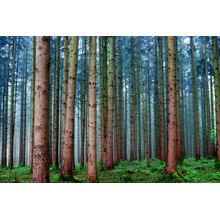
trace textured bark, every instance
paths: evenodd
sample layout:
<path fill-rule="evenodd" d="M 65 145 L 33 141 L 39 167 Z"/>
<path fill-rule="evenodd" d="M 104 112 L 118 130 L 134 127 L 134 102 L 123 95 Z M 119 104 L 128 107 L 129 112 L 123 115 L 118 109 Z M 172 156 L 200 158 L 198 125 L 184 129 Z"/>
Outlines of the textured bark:
<path fill-rule="evenodd" d="M 83 72 L 83 76 L 81 84 L 82 91 L 81 96 L 81 149 L 80 162 L 82 167 L 84 167 L 84 157 L 85 149 L 84 151 L 85 141 L 85 126 L 86 114 L 85 110 L 86 106 L 85 100 L 86 96 L 86 81 L 87 63 L 87 47 L 86 49 L 87 41 L 87 37 L 84 37 L 83 43 L 84 47 L 84 55 L 83 53 L 84 59 Z"/>
<path fill-rule="evenodd" d="M 146 162 L 147 166 L 150 166 L 151 150 L 151 100 L 150 85 L 151 85 L 150 78 L 150 70 L 149 61 L 149 57 L 148 55 L 147 66 L 147 81 L 146 79 L 148 87 L 147 88 L 147 93 L 146 98 L 148 95 L 148 114 L 149 128 L 148 138 L 148 142 L 146 142 Z M 147 124 L 146 126 L 145 124 L 145 130 L 146 128 Z"/>
<path fill-rule="evenodd" d="M 155 49 L 154 47 L 155 52 L 155 56 L 154 71 L 154 127 L 154 132 L 155 154 L 156 158 L 159 158 L 160 156 L 159 146 L 160 128 L 160 121 L 159 96 L 159 88 L 158 71 L 158 45 L 157 38 L 159 37 L 155 37 Z"/>
<path fill-rule="evenodd" d="M 49 81 L 50 67 L 50 37 L 36 37 L 36 71 L 35 94 L 35 107 L 34 130 L 34 136 L 33 159 L 33 172 L 32 181 L 36 183 L 42 183 L 49 182 L 49 160 L 48 162 L 49 156 L 49 103 L 50 85 Z"/>
<path fill-rule="evenodd" d="M 122 141 L 123 123 L 123 117 L 124 113 L 123 104 L 123 86 L 122 69 L 122 57 L 121 40 L 119 36 L 118 41 L 118 78 L 118 103 L 117 108 L 118 106 L 117 113 L 117 125 L 118 123 L 117 130 L 118 150 L 118 156 L 120 160 L 125 158 L 124 153 L 123 155 L 124 149 L 124 145 L 122 145 Z"/>
<path fill-rule="evenodd" d="M 114 85 L 115 65 L 115 37 L 109 37 L 109 61 L 108 80 L 108 111 L 107 130 L 107 167 L 108 169 L 112 169 L 113 167 L 113 120 L 114 94 Z"/>
<path fill-rule="evenodd" d="M 14 105 L 15 99 L 15 91 L 14 87 L 15 81 L 15 71 L 16 53 L 16 37 L 13 37 L 13 55 L 12 72 L 12 78 L 11 85 L 12 83 L 11 92 L 11 96 L 10 113 L 10 138 L 9 155 L 9 162 L 8 164 L 10 168 L 12 168 L 14 163 L 13 157 L 14 151 L 14 119 L 15 103 Z"/>
<path fill-rule="evenodd" d="M 131 105 L 130 116 L 130 160 L 135 160 L 135 153 L 136 149 L 135 138 L 136 128 L 135 130 L 136 125 L 135 120 L 136 110 L 135 101 L 136 99 L 135 94 L 136 88 L 135 83 L 136 85 L 135 72 L 134 55 L 134 39 L 135 38 L 131 37 L 131 100 L 130 107 Z"/>
<path fill-rule="evenodd" d="M 88 133 L 88 178 L 89 182 L 97 182 L 96 158 L 96 37 L 92 36 L 94 37 L 90 37 L 90 56 L 89 77 L 89 114 Z"/>
<path fill-rule="evenodd" d="M 68 77 L 68 58 L 69 50 L 68 52 L 69 39 L 66 35 L 64 38 L 64 56 L 63 73 L 63 83 L 62 88 L 63 86 L 62 95 L 62 146 L 64 142 L 64 131 L 65 125 L 64 125 L 66 117 L 66 109 L 67 93 Z"/>
<path fill-rule="evenodd" d="M 212 44 L 213 58 L 214 76 L 215 97 L 216 115 L 216 135 L 217 153 L 217 159 L 220 160 L 220 80 L 219 63 L 218 45 L 218 40 L 216 36 L 213 36 L 212 39 Z"/>
<path fill-rule="evenodd" d="M 55 75 L 55 79 L 54 98 L 54 121 L 53 126 L 54 124 L 53 131 L 53 150 L 52 165 L 56 167 L 58 166 L 58 153 L 59 135 L 59 90 L 60 66 L 60 37 L 57 37 L 56 46 L 56 56 Z"/>
<path fill-rule="evenodd" d="M 176 140 L 177 140 L 176 136 L 177 134 L 176 130 L 177 124 L 176 119 L 176 84 L 175 59 L 175 37 L 167 37 L 167 41 L 168 46 L 167 50 L 168 56 L 168 154 L 166 172 L 171 175 L 172 174 L 176 171 L 177 162 L 176 147 Z"/>
<path fill-rule="evenodd" d="M 34 109 L 35 103 L 35 81 L 36 63 L 36 38 L 34 35 L 32 45 L 33 45 L 32 54 L 32 74 L 31 91 L 31 137 L 30 150 L 30 155 L 29 153 L 30 162 L 29 162 L 31 169 L 33 166 L 33 154 L 34 136 L 34 125 L 35 107 Z"/>
<path fill-rule="evenodd" d="M 208 75 L 208 71 L 207 54 L 206 37 L 204 37 L 203 40 L 204 40 L 203 45 L 203 58 L 204 62 L 205 80 L 205 99 L 204 101 L 206 109 L 206 118 L 207 126 L 206 139 L 207 151 L 207 155 L 210 157 L 212 157 L 212 148 L 210 139 L 211 125 L 210 108 L 210 98 L 208 80 L 209 80 Z"/>
<path fill-rule="evenodd" d="M 100 132 L 101 139 L 100 143 L 101 151 L 100 159 L 103 164 L 106 164 L 107 162 L 107 151 L 106 147 L 107 143 L 107 38 L 105 37 L 100 37 L 100 45 L 99 43 L 100 51 L 100 97 L 100 116 L 101 116 L 100 120 L 100 124 L 101 134 Z"/>
<path fill-rule="evenodd" d="M 182 136 L 182 132 L 181 117 L 180 100 L 180 88 L 179 71 L 178 53 L 178 46 L 177 37 L 175 37 L 175 63 L 176 81 L 176 104 L 177 128 L 177 141 L 176 145 L 177 151 L 177 160 L 183 161 L 183 153 Z"/>
<path fill-rule="evenodd" d="M 74 123 L 75 107 L 76 85 L 77 68 L 78 58 L 78 37 L 71 37 L 70 42 L 70 63 L 68 81 L 68 92 L 67 101 L 66 114 L 66 118 L 64 126 L 65 126 L 64 137 L 64 142 L 62 148 L 61 172 L 62 176 L 67 177 L 72 177 L 73 173 L 74 159 Z"/>
<path fill-rule="evenodd" d="M 193 37 L 190 37 L 191 53 L 191 70 L 192 78 L 193 96 L 193 104 L 194 122 L 194 144 L 196 151 L 196 158 L 199 159 L 200 157 L 200 149 L 199 132 L 199 127 L 198 110 L 198 100 L 197 83 L 197 74 L 196 69 L 195 54 L 195 50 L 193 41 Z"/>
<path fill-rule="evenodd" d="M 163 61 L 163 52 L 162 37 L 158 37 L 159 53 L 159 76 L 160 74 L 159 83 L 159 98 L 160 116 L 160 136 L 159 140 L 160 158 L 161 160 L 165 160 L 165 126 L 164 109 L 164 86 Z"/>

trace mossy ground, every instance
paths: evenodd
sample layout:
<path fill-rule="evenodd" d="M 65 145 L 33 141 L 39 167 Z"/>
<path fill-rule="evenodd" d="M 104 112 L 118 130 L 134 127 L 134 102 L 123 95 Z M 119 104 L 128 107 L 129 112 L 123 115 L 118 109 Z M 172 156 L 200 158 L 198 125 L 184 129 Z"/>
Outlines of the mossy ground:
<path fill-rule="evenodd" d="M 165 171 L 165 162 L 157 160 L 151 160 L 151 166 L 147 167 L 145 161 L 126 161 L 118 163 L 113 170 L 108 170 L 104 167 L 98 164 L 98 179 L 100 183 L 171 183 L 215 183 L 220 183 L 220 171 L 216 165 L 215 160 L 207 159 L 196 160 L 194 159 L 187 159 L 182 162 L 183 163 L 178 165 L 178 172 L 171 176 L 167 175 Z M 5 183 L 27 183 L 31 182 L 31 172 L 30 168 L 26 167 L 18 167 L 13 169 L 1 168 L 0 171 L 0 182 Z M 86 174 L 87 170 L 86 167 L 82 169 L 79 165 L 76 165 L 75 175 L 72 179 L 66 180 L 62 179 L 58 170 L 60 169 L 50 168 L 50 182 L 54 183 L 67 182 L 82 183 L 87 182 Z"/>

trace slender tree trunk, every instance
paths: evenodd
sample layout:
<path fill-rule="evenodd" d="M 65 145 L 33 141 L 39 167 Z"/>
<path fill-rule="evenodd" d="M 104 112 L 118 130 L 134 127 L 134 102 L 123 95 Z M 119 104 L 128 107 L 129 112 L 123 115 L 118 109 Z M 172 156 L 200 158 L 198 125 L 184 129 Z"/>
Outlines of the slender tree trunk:
<path fill-rule="evenodd" d="M 15 104 L 14 106 L 15 96 L 14 86 L 15 78 L 15 71 L 16 53 L 16 37 L 13 37 L 13 55 L 12 72 L 12 79 L 11 86 L 12 84 L 11 91 L 11 97 L 10 114 L 10 139 L 9 156 L 9 162 L 8 164 L 10 168 L 12 168 L 14 163 L 13 157 L 14 151 L 14 110 Z"/>
<path fill-rule="evenodd" d="M 64 132 L 64 141 L 62 149 L 61 173 L 63 177 L 72 177 L 73 173 L 74 159 L 74 123 L 75 107 L 76 85 L 77 70 L 78 56 L 78 37 L 71 37 L 70 42 L 70 63 L 68 81 L 68 94 L 67 99 L 66 116 Z"/>
<path fill-rule="evenodd" d="M 177 160 L 182 161 L 183 159 L 183 153 L 182 136 L 182 132 L 181 117 L 180 94 L 180 85 L 179 70 L 178 53 L 178 46 L 177 37 L 175 37 L 175 63 L 176 81 L 176 107 L 177 125 L 177 141 L 176 145 L 177 151 Z"/>
<path fill-rule="evenodd" d="M 148 115 L 149 127 L 148 142 L 146 146 L 146 162 L 147 166 L 150 166 L 151 150 L 151 94 L 150 90 L 151 91 L 150 87 L 151 83 L 150 74 L 149 57 L 148 55 L 147 66 L 147 81 L 148 89 L 147 87 L 148 101 Z"/>
<path fill-rule="evenodd" d="M 54 167 L 57 167 L 58 165 L 58 153 L 59 135 L 59 89 L 60 63 L 60 37 L 57 37 L 56 48 L 56 58 L 55 75 L 55 79 L 54 98 L 54 128 L 53 133 L 53 152 L 52 163 Z"/>
<path fill-rule="evenodd" d="M 35 81 L 36 63 L 36 38 L 34 35 L 33 39 L 32 48 L 33 46 L 32 53 L 32 74 L 31 91 L 31 135 L 30 152 L 29 156 L 30 158 L 30 164 L 29 162 L 31 169 L 33 166 L 33 154 L 34 136 L 34 121 L 35 111 L 34 113 L 35 107 L 34 109 L 35 103 Z"/>
<path fill-rule="evenodd" d="M 96 37 L 90 37 L 90 61 L 89 82 L 89 115 L 88 136 L 88 178 L 89 182 L 97 182 L 96 153 Z"/>
<path fill-rule="evenodd" d="M 135 73 L 134 54 L 134 39 L 135 38 L 131 37 L 131 102 L 130 107 L 131 105 L 130 116 L 130 160 L 135 160 L 135 153 L 136 149 L 135 142 L 135 130 L 136 125 L 135 120 L 136 111 L 135 102 L 136 97 L 135 96 L 136 87 L 135 84 L 136 84 Z"/>
<path fill-rule="evenodd" d="M 124 151 L 124 145 L 122 145 L 122 142 L 123 122 L 124 109 L 123 108 L 123 86 L 122 69 L 122 57 L 121 40 L 119 36 L 118 41 L 118 102 L 117 119 L 117 125 L 118 123 L 117 130 L 118 150 L 119 160 L 124 159 L 123 153 Z"/>
<path fill-rule="evenodd" d="M 84 55 L 83 62 L 84 60 L 83 71 L 83 76 L 81 84 L 82 91 L 81 96 L 81 152 L 80 159 L 81 167 L 84 167 L 84 160 L 85 149 L 84 151 L 85 143 L 85 126 L 86 114 L 85 110 L 86 106 L 85 100 L 86 92 L 86 83 L 87 61 L 87 52 L 86 54 L 87 48 L 86 49 L 87 41 L 87 37 L 84 37 L 83 42 L 84 48 L 83 53 L 84 51 L 83 57 Z"/>
<path fill-rule="evenodd" d="M 220 160 L 220 78 L 219 65 L 219 61 L 218 44 L 218 39 L 216 36 L 212 36 L 212 45 L 213 57 L 214 75 L 214 80 L 215 94 L 216 118 L 216 135 L 217 153 L 217 159 Z"/>
<path fill-rule="evenodd" d="M 168 155 L 166 172 L 170 175 L 174 173 L 176 171 L 177 161 L 176 146 L 177 136 L 176 138 L 177 133 L 176 126 L 177 128 L 176 105 L 176 84 L 175 59 L 175 37 L 167 37 L 168 51 L 167 50 L 168 56 Z"/>
<path fill-rule="evenodd" d="M 50 70 L 50 37 L 36 37 L 36 72 L 35 95 L 35 107 L 34 128 L 34 132 L 35 132 L 34 136 L 33 157 L 33 172 L 32 181 L 36 183 L 42 183 L 49 182 L 49 122 L 49 104 L 50 84 L 49 80 Z"/>
<path fill-rule="evenodd" d="M 62 88 L 63 86 L 62 95 L 62 146 L 64 142 L 64 132 L 66 115 L 66 110 L 67 92 L 68 76 L 68 51 L 69 39 L 66 35 L 64 38 L 64 57 L 63 74 L 63 83 Z"/>
<path fill-rule="evenodd" d="M 107 130 L 107 167 L 108 169 L 112 169 L 113 167 L 113 113 L 114 93 L 114 85 L 115 65 L 115 37 L 109 37 L 109 62 L 108 81 L 108 111 Z"/>
<path fill-rule="evenodd" d="M 193 104 L 194 122 L 194 144 L 196 151 L 196 158 L 199 159 L 200 159 L 200 150 L 199 133 L 199 127 L 198 110 L 198 100 L 197 83 L 197 75 L 196 71 L 195 54 L 195 50 L 193 41 L 193 37 L 190 37 L 191 53 L 191 65 L 192 71 L 191 69 L 192 74 L 192 78 L 193 96 Z"/>
<path fill-rule="evenodd" d="M 162 37 L 158 37 L 159 53 L 159 72 L 160 76 L 159 83 L 159 92 L 160 110 L 160 136 L 159 140 L 160 158 L 161 160 L 165 160 L 165 126 L 164 109 L 164 84 L 163 67 L 163 52 Z"/>

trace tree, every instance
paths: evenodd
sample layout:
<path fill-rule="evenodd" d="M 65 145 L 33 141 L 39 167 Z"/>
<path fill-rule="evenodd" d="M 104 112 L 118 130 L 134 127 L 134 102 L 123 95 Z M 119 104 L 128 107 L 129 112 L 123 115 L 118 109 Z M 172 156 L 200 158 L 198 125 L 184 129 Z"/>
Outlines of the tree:
<path fill-rule="evenodd" d="M 33 154 L 34 136 L 34 125 L 35 107 L 35 82 L 36 66 L 35 68 L 36 62 L 36 37 L 34 36 L 32 40 L 32 74 L 31 91 L 31 135 L 30 152 L 29 156 L 30 160 L 30 164 L 29 162 L 31 169 L 33 165 Z"/>
<path fill-rule="evenodd" d="M 198 109 L 198 100 L 197 83 L 197 75 L 196 71 L 195 54 L 195 50 L 194 46 L 193 37 L 190 37 L 191 56 L 191 70 L 192 78 L 193 96 L 193 103 L 194 121 L 194 145 L 196 149 L 196 158 L 199 159 L 200 157 L 200 151 L 199 134 L 199 130 Z"/>
<path fill-rule="evenodd" d="M 60 69 L 60 37 L 57 37 L 56 46 L 56 58 L 55 75 L 55 79 L 54 98 L 54 121 L 53 126 L 54 124 L 53 133 L 53 152 L 52 163 L 54 167 L 57 167 L 58 165 L 58 152 L 59 134 L 59 87 Z"/>
<path fill-rule="evenodd" d="M 161 160 L 165 160 L 165 131 L 164 133 L 165 128 L 165 124 L 164 107 L 164 84 L 163 67 L 163 52 L 162 37 L 158 37 L 159 53 L 159 97 L 160 103 L 159 101 L 160 113 L 160 139 L 159 137 L 160 158 Z"/>
<path fill-rule="evenodd" d="M 63 74 L 63 83 L 62 88 L 63 86 L 62 95 L 62 141 L 61 145 L 65 144 L 64 143 L 64 131 L 65 126 L 64 125 L 66 117 L 67 94 L 68 76 L 68 58 L 69 52 L 68 47 L 69 43 L 69 39 L 66 35 L 64 38 L 64 57 Z"/>
<path fill-rule="evenodd" d="M 10 139 L 9 156 L 9 162 L 8 164 L 10 168 L 12 168 L 14 164 L 13 156 L 14 152 L 14 119 L 15 103 L 14 105 L 15 99 L 15 91 L 14 87 L 15 77 L 15 71 L 16 53 L 16 37 L 13 37 L 13 58 L 12 69 L 12 73 L 11 80 L 12 78 L 11 85 L 12 85 L 11 90 L 11 96 L 10 113 Z"/>
<path fill-rule="evenodd" d="M 135 72 L 134 55 L 134 38 L 132 37 L 130 38 L 131 48 L 131 101 L 130 106 L 131 104 L 130 121 L 130 156 L 130 160 L 135 160 L 135 150 L 136 152 L 135 143 L 135 135 L 136 131 L 135 126 L 136 122 L 135 118 L 136 112 L 136 107 L 135 94 L 136 88 L 135 83 L 136 85 L 135 76 Z"/>
<path fill-rule="evenodd" d="M 49 182 L 49 122 L 49 104 L 50 84 L 49 80 L 50 66 L 50 37 L 42 36 L 36 38 L 36 71 L 35 94 L 35 109 L 34 128 L 34 132 L 35 132 L 34 136 L 33 159 L 33 172 L 32 181 L 36 183 L 40 183 Z"/>
<path fill-rule="evenodd" d="M 64 125 L 64 142 L 62 148 L 61 172 L 61 175 L 66 178 L 71 178 L 73 174 L 74 158 L 74 122 L 75 106 L 76 84 L 77 69 L 78 57 L 78 37 L 71 37 L 70 42 L 70 63 L 68 81 L 68 86 L 66 114 L 66 119 Z"/>
<path fill-rule="evenodd" d="M 176 128 L 177 124 L 176 111 L 176 82 L 175 61 L 175 37 L 167 37 L 167 41 L 168 46 L 167 50 L 168 56 L 168 154 L 166 172 L 170 175 L 176 172 L 177 161 L 176 148 L 176 141 L 177 139 L 176 134 L 177 136 Z"/>
<path fill-rule="evenodd" d="M 212 46 L 213 60 L 214 78 L 215 97 L 216 115 L 216 134 L 217 152 L 217 159 L 220 160 L 220 78 L 219 65 L 218 40 L 216 36 L 212 36 Z"/>
<path fill-rule="evenodd" d="M 96 158 L 96 37 L 92 36 L 94 37 L 90 37 L 90 55 L 89 84 L 89 115 L 88 134 L 88 178 L 89 182 L 97 182 Z"/>
<path fill-rule="evenodd" d="M 107 90 L 108 92 L 108 107 L 107 130 L 107 167 L 108 169 L 112 169 L 113 167 L 113 113 L 114 93 L 114 85 L 115 65 L 115 37 L 109 37 L 109 61 L 108 80 Z"/>

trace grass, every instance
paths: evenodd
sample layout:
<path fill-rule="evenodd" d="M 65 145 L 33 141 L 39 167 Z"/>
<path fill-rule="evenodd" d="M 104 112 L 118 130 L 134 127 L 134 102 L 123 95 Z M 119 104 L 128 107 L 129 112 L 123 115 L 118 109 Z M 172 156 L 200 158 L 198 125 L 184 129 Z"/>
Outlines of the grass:
<path fill-rule="evenodd" d="M 122 161 L 117 164 L 113 170 L 108 170 L 100 164 L 98 162 L 98 179 L 100 183 L 220 183 L 220 172 L 219 167 L 215 160 L 211 159 L 200 159 L 202 160 L 188 159 L 184 160 L 181 165 L 178 165 L 178 172 L 170 176 L 166 174 L 165 169 L 165 162 L 154 159 L 151 162 L 151 166 L 147 167 L 145 161 Z M 0 183 L 30 183 L 32 174 L 30 168 L 26 167 L 18 167 L 13 169 L 4 168 L 0 168 Z M 76 165 L 74 177 L 68 180 L 66 179 L 62 179 L 60 175 L 59 169 L 50 168 L 50 183 L 60 183 L 64 182 L 73 183 L 87 183 L 87 169 L 86 167 L 82 169 L 79 165 Z"/>

